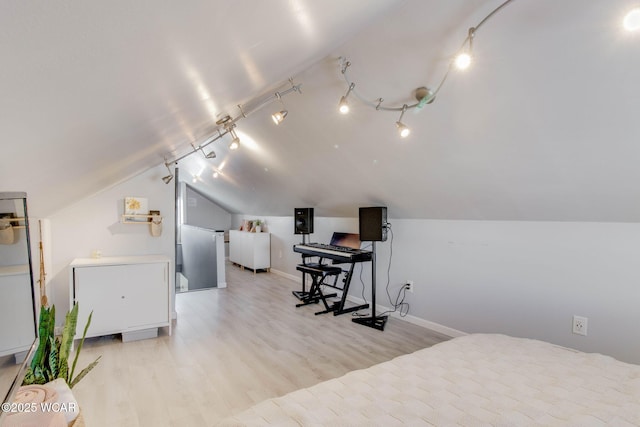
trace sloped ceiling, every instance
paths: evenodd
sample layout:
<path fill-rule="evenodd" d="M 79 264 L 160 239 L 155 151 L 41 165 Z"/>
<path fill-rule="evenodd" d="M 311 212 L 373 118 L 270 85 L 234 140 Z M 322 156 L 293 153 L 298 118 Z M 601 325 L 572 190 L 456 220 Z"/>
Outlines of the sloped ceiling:
<path fill-rule="evenodd" d="M 473 67 L 465 72 L 451 72 L 433 104 L 407 112 L 402 120 L 413 129 L 409 138 L 399 139 L 394 124 L 400 113 L 375 110 L 351 96 L 351 114 L 339 115 L 336 104 L 348 87 L 338 68 L 340 55 L 350 60 L 349 75 L 361 97 L 373 101 L 383 97 L 386 107 L 414 103 L 413 91 L 419 86 L 437 87 L 470 27 L 477 24 L 503 1 L 433 0 L 381 1 L 191 1 L 79 2 L 7 1 L 0 3 L 1 44 L 2 49 L 0 121 L 3 132 L 2 189 L 27 191 L 40 217 L 160 163 L 180 157 L 215 133 L 215 120 L 226 114 L 239 115 L 238 104 L 247 104 L 289 87 L 289 76 L 303 89 L 282 99 L 290 115 L 277 127 L 269 116 L 282 105 L 274 102 L 236 122 L 242 148 L 231 153 L 227 136 L 210 145 L 218 157 L 208 161 L 198 152 L 178 162 L 180 176 L 230 211 L 263 215 L 291 215 L 293 207 L 312 206 L 320 216 L 357 216 L 357 206 L 386 205 L 392 218 L 435 218 L 493 220 L 636 221 L 640 216 L 640 170 L 636 165 L 640 152 L 640 86 L 636 81 L 640 66 L 640 34 L 624 32 L 621 27 L 622 16 L 635 5 L 634 1 L 514 0 L 493 17 L 475 34 Z"/>

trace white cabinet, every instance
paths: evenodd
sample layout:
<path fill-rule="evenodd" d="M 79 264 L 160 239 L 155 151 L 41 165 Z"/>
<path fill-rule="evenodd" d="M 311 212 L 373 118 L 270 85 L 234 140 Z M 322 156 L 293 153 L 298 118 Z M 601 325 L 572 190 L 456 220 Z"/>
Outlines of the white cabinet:
<path fill-rule="evenodd" d="M 270 233 L 254 233 L 236 230 L 230 230 L 229 235 L 229 257 L 230 261 L 239 265 L 253 270 L 264 269 L 270 269 L 271 265 L 270 260 Z"/>
<path fill-rule="evenodd" d="M 171 291 L 169 281 L 169 258 L 162 256 L 134 256 L 130 257 L 111 257 L 95 259 L 75 259 L 70 266 L 70 292 L 71 304 L 79 303 L 79 309 L 76 338 L 80 338 L 89 315 L 93 311 L 91 324 L 87 332 L 87 337 L 121 333 L 125 342 L 137 339 L 148 338 L 157 336 L 157 328 L 167 326 L 171 334 L 171 320 L 170 311 Z"/>

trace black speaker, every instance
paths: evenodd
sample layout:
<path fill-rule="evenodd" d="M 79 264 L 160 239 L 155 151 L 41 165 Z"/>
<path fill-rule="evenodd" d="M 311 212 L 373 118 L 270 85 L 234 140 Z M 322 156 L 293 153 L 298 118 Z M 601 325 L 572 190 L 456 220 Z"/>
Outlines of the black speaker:
<path fill-rule="evenodd" d="M 359 225 L 360 241 L 387 241 L 387 207 L 359 207 Z"/>
<path fill-rule="evenodd" d="M 313 234 L 314 216 L 314 208 L 294 208 L 294 234 Z"/>

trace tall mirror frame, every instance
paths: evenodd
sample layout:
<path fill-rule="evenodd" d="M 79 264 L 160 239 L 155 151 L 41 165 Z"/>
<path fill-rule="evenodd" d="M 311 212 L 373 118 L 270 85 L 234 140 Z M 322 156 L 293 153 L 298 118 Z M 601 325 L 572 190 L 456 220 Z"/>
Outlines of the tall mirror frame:
<path fill-rule="evenodd" d="M 32 266 L 31 247 L 27 206 L 27 195 L 23 192 L 0 192 L 0 395 L 4 402 L 10 401 L 22 382 L 26 367 L 30 360 L 37 341 L 37 329 L 35 291 Z M 0 424 L 5 414 L 0 411 Z"/>

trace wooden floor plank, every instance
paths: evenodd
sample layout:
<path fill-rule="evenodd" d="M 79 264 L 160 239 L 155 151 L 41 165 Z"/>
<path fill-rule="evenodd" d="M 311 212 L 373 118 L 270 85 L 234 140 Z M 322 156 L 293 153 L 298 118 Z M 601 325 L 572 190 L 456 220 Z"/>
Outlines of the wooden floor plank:
<path fill-rule="evenodd" d="M 87 425 L 94 427 L 119 425 L 124 427 L 210 425 L 265 399 L 280 396 L 289 392 L 429 346 L 447 339 L 442 335 L 396 318 L 389 319 L 384 332 L 353 323 L 350 314 L 335 316 L 330 314 L 314 315 L 321 305 L 313 305 L 296 308 L 297 299 L 290 292 L 300 288 L 299 284 L 276 274 L 263 272 L 258 274 L 227 264 L 227 288 L 197 291 L 176 295 L 177 319 L 171 336 L 161 329 L 159 338 L 123 343 L 118 335 L 86 340 L 79 362 L 83 366 L 102 354 L 100 364 L 73 389 Z"/>

